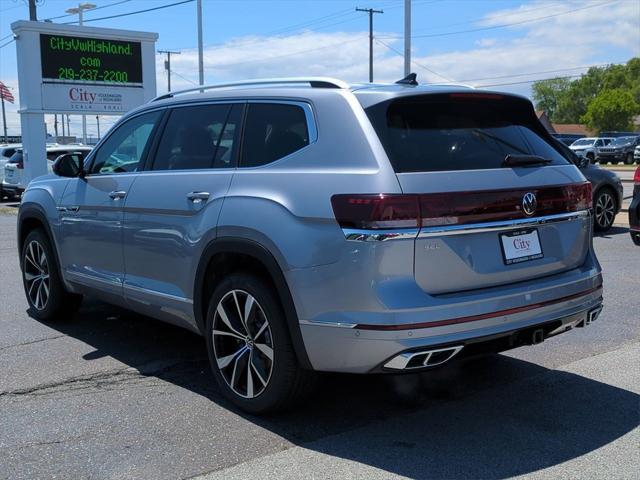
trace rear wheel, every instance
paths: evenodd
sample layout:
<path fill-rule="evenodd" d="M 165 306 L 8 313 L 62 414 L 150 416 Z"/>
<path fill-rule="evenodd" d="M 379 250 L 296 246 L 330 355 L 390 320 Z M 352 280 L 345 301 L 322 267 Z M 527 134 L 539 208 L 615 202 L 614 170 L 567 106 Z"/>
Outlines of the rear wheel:
<path fill-rule="evenodd" d="M 602 232 L 609 230 L 611 227 L 615 218 L 616 210 L 616 202 L 612 191 L 608 188 L 603 188 L 597 192 L 594 202 L 595 230 Z"/>
<path fill-rule="evenodd" d="M 286 325 L 284 313 L 272 287 L 256 276 L 246 273 L 232 273 L 216 288 L 211 299 L 207 315 L 206 339 L 210 363 L 215 378 L 225 397 L 243 410 L 256 415 L 280 410 L 289 406 L 309 390 L 313 373 L 302 369 L 298 364 Z"/>
<path fill-rule="evenodd" d="M 67 292 L 61 279 L 50 241 L 43 229 L 35 229 L 28 234 L 23 245 L 21 255 L 21 262 L 24 290 L 31 309 L 31 315 L 38 319 L 47 321 L 67 319 L 77 308 L 81 302 L 82 296 Z"/>
<path fill-rule="evenodd" d="M 626 154 L 624 161 L 625 164 L 630 165 L 634 163 L 634 157 L 632 152 L 630 152 Z"/>

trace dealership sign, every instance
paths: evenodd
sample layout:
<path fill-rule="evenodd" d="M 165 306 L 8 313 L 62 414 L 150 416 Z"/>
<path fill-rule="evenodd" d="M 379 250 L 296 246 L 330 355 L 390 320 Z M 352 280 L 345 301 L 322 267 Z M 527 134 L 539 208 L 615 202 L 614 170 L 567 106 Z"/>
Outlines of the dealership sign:
<path fill-rule="evenodd" d="M 97 85 L 79 85 L 63 83 L 42 83 L 43 109 L 48 110 L 92 114 L 122 114 L 145 102 L 143 88 L 134 88 Z"/>
<path fill-rule="evenodd" d="M 156 97 L 155 44 L 158 37 L 156 33 L 56 24 L 47 22 L 19 21 L 11 25 L 16 41 L 21 124 L 25 164 L 25 177 L 29 179 L 47 173 L 44 114 L 63 113 L 67 114 L 120 115 Z"/>

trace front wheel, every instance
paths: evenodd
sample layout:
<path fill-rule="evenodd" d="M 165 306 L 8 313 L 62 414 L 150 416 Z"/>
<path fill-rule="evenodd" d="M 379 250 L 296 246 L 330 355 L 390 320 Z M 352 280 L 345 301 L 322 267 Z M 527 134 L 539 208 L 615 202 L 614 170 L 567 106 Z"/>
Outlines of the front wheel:
<path fill-rule="evenodd" d="M 609 230 L 613 224 L 616 212 L 616 203 L 612 191 L 607 188 L 602 188 L 597 194 L 594 202 L 595 226 L 595 230 L 602 232 Z"/>
<path fill-rule="evenodd" d="M 224 396 L 244 411 L 254 414 L 261 414 L 285 409 L 310 389 L 312 373 L 300 368 L 290 338 L 282 308 L 273 288 L 258 277 L 248 273 L 232 273 L 215 290 L 210 302 L 207 315 L 206 340 L 209 358 L 213 374 Z"/>
<path fill-rule="evenodd" d="M 49 321 L 67 319 L 80 304 L 82 296 L 67 292 L 61 279 L 51 243 L 46 233 L 41 229 L 35 229 L 28 234 L 22 247 L 21 262 L 24 290 L 31 310 L 31 315 L 40 320 Z"/>

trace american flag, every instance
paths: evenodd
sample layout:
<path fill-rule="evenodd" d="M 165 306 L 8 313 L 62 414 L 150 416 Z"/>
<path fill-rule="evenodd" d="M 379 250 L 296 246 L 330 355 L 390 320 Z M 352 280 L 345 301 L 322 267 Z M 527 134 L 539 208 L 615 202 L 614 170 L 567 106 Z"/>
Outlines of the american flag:
<path fill-rule="evenodd" d="M 15 103 L 15 99 L 13 95 L 10 91 L 8 87 L 6 87 L 0 80 L 0 95 L 2 99 L 7 101 L 11 103 Z"/>

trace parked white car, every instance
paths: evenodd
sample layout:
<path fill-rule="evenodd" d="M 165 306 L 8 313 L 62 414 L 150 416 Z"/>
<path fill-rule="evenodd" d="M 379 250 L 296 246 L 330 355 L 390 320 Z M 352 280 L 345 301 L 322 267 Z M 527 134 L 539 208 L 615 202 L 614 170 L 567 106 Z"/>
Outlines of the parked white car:
<path fill-rule="evenodd" d="M 22 148 L 15 148 L 13 155 L 5 163 L 3 169 L 4 177 L 2 180 L 2 195 L 11 198 L 19 197 L 24 191 L 27 186 L 23 179 L 23 174 L 24 170 Z M 73 144 L 65 145 L 56 145 L 47 145 L 46 151 L 47 153 L 47 168 L 49 173 L 52 173 L 52 167 L 55 159 L 64 154 L 73 153 L 80 153 L 84 157 L 91 151 L 92 147 L 84 145 Z"/>
<path fill-rule="evenodd" d="M 4 167 L 16 150 L 22 147 L 22 145 L 17 143 L 10 144 L 6 143 L 4 144 L 0 144 L 0 183 L 4 178 Z M 4 194 L 1 189 L 1 182 L 0 184 L 0 200 L 4 198 Z"/>
<path fill-rule="evenodd" d="M 598 149 L 607 145 L 613 140 L 613 138 L 605 137 L 585 137 L 577 140 L 571 144 L 569 148 L 575 152 L 579 156 L 588 158 L 591 163 L 594 163 L 598 155 Z"/>

